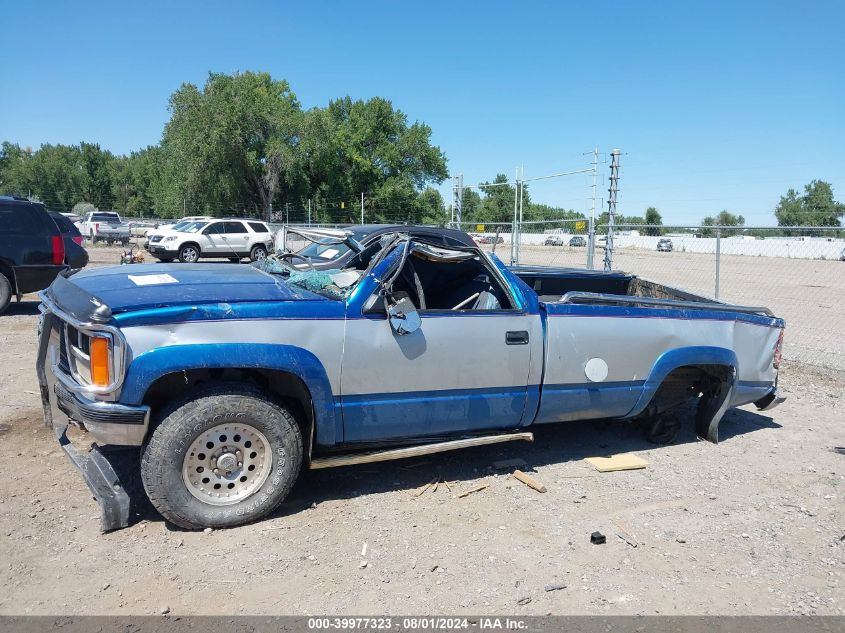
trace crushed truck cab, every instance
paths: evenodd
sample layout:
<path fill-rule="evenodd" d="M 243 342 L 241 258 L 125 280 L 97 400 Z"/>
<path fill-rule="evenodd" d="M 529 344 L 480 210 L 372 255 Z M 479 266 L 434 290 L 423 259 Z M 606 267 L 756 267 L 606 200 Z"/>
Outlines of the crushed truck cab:
<path fill-rule="evenodd" d="M 778 404 L 777 375 L 784 322 L 763 308 L 728 305 L 622 273 L 506 266 L 494 256 L 474 247 L 444 247 L 424 238 L 395 234 L 367 246 L 351 241 L 355 255 L 340 269 L 317 269 L 288 252 L 248 265 L 210 264 L 104 268 L 59 278 L 44 294 L 38 369 L 45 418 L 101 505 L 105 531 L 128 523 L 128 496 L 100 446 L 141 446 L 141 478 L 150 501 L 170 521 L 185 528 L 228 527 L 264 517 L 284 499 L 301 470 L 385 460 L 495 442 L 532 439 L 532 426 L 601 418 L 661 420 L 681 404 L 694 404 L 696 431 L 704 438 L 717 442 L 719 422 L 727 408 L 753 402 L 762 408 Z M 98 447 L 85 454 L 66 439 L 69 423 L 87 431 Z M 345 235 L 327 232 L 318 239 L 344 241 Z"/>

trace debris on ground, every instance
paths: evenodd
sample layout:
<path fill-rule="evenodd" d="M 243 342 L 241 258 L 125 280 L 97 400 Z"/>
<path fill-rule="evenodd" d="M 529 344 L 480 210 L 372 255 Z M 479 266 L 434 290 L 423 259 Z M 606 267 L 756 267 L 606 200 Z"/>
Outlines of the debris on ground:
<path fill-rule="evenodd" d="M 493 462 L 492 467 L 496 470 L 509 470 L 512 468 L 523 468 L 528 466 L 527 462 L 521 458 L 513 458 L 509 459 L 495 461 Z"/>
<path fill-rule="evenodd" d="M 412 493 L 412 497 L 418 497 L 425 493 L 428 489 L 436 484 L 439 479 L 436 478 L 422 486 Z"/>
<path fill-rule="evenodd" d="M 615 525 L 618 537 L 634 548 L 638 548 L 638 543 L 635 537 L 627 531 L 618 525 Z"/>
<path fill-rule="evenodd" d="M 605 535 L 598 531 L 594 531 L 590 536 L 590 540 L 592 544 L 606 544 L 606 539 Z"/>
<path fill-rule="evenodd" d="M 609 472 L 638 469 L 646 468 L 649 464 L 647 461 L 631 453 L 625 453 L 609 456 L 611 457 L 595 457 L 585 458 L 585 461 L 593 466 L 600 472 Z"/>
<path fill-rule="evenodd" d="M 513 476 L 520 481 L 531 488 L 541 493 L 547 492 L 546 486 L 535 478 L 517 469 L 513 472 Z"/>
<path fill-rule="evenodd" d="M 521 605 L 525 605 L 531 602 L 532 598 L 529 596 L 525 596 L 518 598 L 517 603 L 517 604 Z"/>
<path fill-rule="evenodd" d="M 458 498 L 463 498 L 469 495 L 487 488 L 490 484 L 483 484 L 481 485 L 466 491 L 457 495 Z"/>
<path fill-rule="evenodd" d="M 549 592 L 565 589 L 567 585 L 563 583 L 552 583 L 544 585 L 544 591 Z"/>

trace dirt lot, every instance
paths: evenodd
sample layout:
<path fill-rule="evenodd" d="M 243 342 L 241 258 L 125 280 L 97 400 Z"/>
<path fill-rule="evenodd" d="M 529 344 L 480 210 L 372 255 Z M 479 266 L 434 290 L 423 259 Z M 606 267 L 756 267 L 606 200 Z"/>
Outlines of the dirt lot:
<path fill-rule="evenodd" d="M 42 423 L 34 366 L 37 305 L 32 297 L 0 319 L 0 517 L 0 613 L 193 614 L 256 613 L 279 614 L 472 613 L 565 614 L 845 614 L 845 458 L 831 449 L 844 445 L 845 375 L 789 364 L 781 373 L 788 401 L 765 416 L 746 408 L 730 412 L 723 421 L 720 445 L 696 441 L 689 422 L 672 444 L 657 447 L 644 441 L 641 430 L 627 423 L 598 421 L 540 428 L 533 444 L 514 443 L 407 461 L 305 473 L 284 505 L 266 521 L 232 530 L 194 533 L 171 529 L 147 506 L 140 504 L 132 527 L 105 536 L 98 533 L 98 511 L 82 481 Z M 645 470 L 599 474 L 582 461 L 585 456 L 634 451 L 651 463 Z M 549 491 L 542 495 L 491 466 L 495 460 L 523 458 Z M 117 249 L 95 249 L 94 262 L 114 262 Z M 606 545 L 591 545 L 589 534 L 597 529 L 607 535 Z M 414 493 L 436 477 L 446 481 L 420 495 Z M 462 498 L 458 494 L 485 484 L 486 488 Z M 546 592 L 546 584 L 566 587 Z"/>

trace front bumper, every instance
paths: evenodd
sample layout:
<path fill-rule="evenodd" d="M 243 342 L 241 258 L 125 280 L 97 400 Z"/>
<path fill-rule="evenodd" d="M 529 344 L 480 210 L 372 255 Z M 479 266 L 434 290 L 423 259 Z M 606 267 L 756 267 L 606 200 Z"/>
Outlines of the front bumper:
<path fill-rule="evenodd" d="M 89 432 L 93 439 L 103 444 L 140 446 L 149 427 L 149 406 L 132 407 L 118 403 L 95 400 L 86 396 L 83 388 L 58 367 L 62 320 L 48 309 L 43 314 L 36 367 L 39 381 L 45 424 L 53 430 L 62 449 L 77 468 L 100 506 L 102 532 L 127 527 L 129 519 L 130 500 L 115 470 L 104 453 L 94 444 L 89 451 L 81 450 L 72 444 L 67 435 L 68 425 L 73 424 Z"/>
<path fill-rule="evenodd" d="M 149 244 L 148 250 L 151 254 L 157 257 L 174 258 L 178 257 L 178 251 L 174 250 L 170 250 L 159 244 Z"/>

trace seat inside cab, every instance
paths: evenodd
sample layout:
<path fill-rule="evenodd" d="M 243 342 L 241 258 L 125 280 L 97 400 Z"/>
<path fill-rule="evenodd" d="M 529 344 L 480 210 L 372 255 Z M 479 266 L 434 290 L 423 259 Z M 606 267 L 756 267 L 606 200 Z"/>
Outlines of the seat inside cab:
<path fill-rule="evenodd" d="M 410 298 L 419 311 L 497 310 L 513 308 L 511 299 L 488 264 L 475 251 L 445 249 L 414 242 L 402 267 L 392 281 L 392 292 L 395 297 L 406 296 Z"/>

